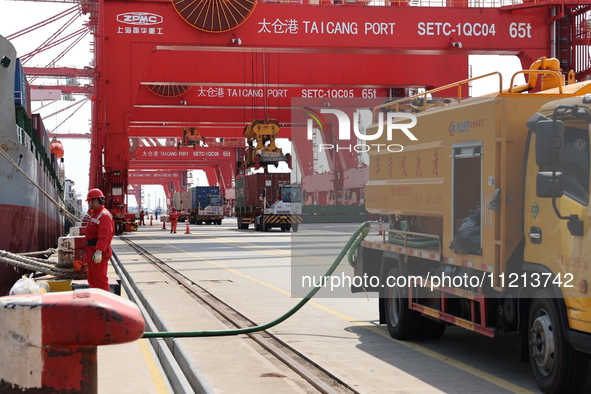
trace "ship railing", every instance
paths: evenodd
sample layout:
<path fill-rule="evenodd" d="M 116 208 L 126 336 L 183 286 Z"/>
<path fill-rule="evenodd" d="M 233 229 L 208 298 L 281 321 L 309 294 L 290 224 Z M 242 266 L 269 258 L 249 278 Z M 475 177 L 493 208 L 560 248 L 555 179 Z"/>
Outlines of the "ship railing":
<path fill-rule="evenodd" d="M 523 0 L 263 0 L 263 2 L 270 3 L 296 5 L 345 6 L 349 5 L 364 6 L 381 6 L 404 7 L 442 7 L 465 8 L 490 8 L 513 7 L 523 6 Z M 541 0 L 527 1 L 527 4 L 534 5 L 543 1 Z"/>
<path fill-rule="evenodd" d="M 34 144 L 31 138 L 30 137 L 23 128 L 18 125 L 16 125 L 17 135 L 19 143 L 28 148 L 34 153 L 36 153 Z"/>
<path fill-rule="evenodd" d="M 51 177 L 54 183 L 54 185 L 58 190 L 60 194 L 63 194 L 63 187 L 60 182 L 58 175 L 55 170 L 51 164 L 47 154 L 42 146 L 41 146 L 40 150 L 37 148 L 36 143 L 27 132 L 23 128 L 16 124 L 16 129 L 18 141 L 24 146 L 31 150 L 31 151 L 39 161 L 46 175 Z"/>

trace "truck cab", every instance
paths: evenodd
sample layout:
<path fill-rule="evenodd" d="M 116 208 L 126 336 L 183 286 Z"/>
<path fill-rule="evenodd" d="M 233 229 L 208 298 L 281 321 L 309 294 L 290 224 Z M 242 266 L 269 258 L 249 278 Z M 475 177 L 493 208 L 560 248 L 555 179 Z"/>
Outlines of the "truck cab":
<path fill-rule="evenodd" d="M 285 185 L 281 187 L 281 200 L 276 202 L 277 206 L 277 209 L 282 211 L 282 213 L 288 210 L 290 214 L 302 214 L 301 190 L 299 185 Z"/>
<path fill-rule="evenodd" d="M 301 222 L 302 214 L 301 189 L 299 185 L 283 184 L 279 184 L 276 196 L 263 196 L 265 206 L 260 215 L 255 218 L 255 229 L 261 231 L 268 231 L 269 228 L 278 227 L 283 231 L 290 231 L 297 232 Z"/>
<path fill-rule="evenodd" d="M 201 202 L 198 206 L 198 213 L 197 224 L 205 223 L 208 224 L 214 224 L 221 225 L 223 216 L 223 207 L 224 199 L 222 195 L 207 195 L 206 200 L 207 200 L 206 204 L 208 204 L 203 208 L 201 208 Z"/>
<path fill-rule="evenodd" d="M 552 285 L 540 286 L 530 293 L 533 297 L 529 310 L 529 340 L 539 345 L 531 349 L 534 373 L 541 388 L 551 385 L 563 363 L 572 362 L 571 373 L 586 376 L 585 368 L 591 349 L 591 299 L 588 288 L 591 278 L 589 263 L 591 259 L 591 242 L 589 200 L 591 162 L 589 145 L 591 116 L 591 94 L 558 100 L 545 104 L 528 122 L 531 140 L 526 160 L 527 168 L 525 183 L 524 223 L 525 235 L 524 268 L 537 277 L 549 281 Z M 540 381 L 545 382 L 546 386 L 540 385 Z M 571 378 L 579 381 L 583 378 Z"/>

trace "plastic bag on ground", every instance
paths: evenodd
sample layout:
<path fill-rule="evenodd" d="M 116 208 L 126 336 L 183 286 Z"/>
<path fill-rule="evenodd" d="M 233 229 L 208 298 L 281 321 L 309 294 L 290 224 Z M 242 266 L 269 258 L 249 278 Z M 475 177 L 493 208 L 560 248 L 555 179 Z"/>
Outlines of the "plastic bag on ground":
<path fill-rule="evenodd" d="M 41 288 L 37 282 L 31 278 L 29 278 L 25 275 L 17 281 L 12 287 L 8 295 L 30 294 L 34 294 L 42 292 Z"/>

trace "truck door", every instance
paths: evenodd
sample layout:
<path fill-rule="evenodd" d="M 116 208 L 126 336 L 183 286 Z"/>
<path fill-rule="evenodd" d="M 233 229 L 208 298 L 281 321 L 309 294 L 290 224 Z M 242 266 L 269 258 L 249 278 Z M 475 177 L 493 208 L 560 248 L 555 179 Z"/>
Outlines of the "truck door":
<path fill-rule="evenodd" d="M 542 269 L 551 270 L 562 281 L 577 277 L 571 275 L 586 270 L 591 254 L 591 237 L 588 224 L 589 214 L 587 209 L 589 204 L 590 166 L 589 133 L 587 124 L 579 119 L 569 120 L 564 118 L 564 139 L 560 162 L 556 167 L 556 173 L 562 173 L 562 195 L 556 199 L 554 208 L 552 198 L 540 197 L 537 188 L 539 184 L 538 173 L 542 171 L 552 171 L 547 167 L 536 164 L 536 139 L 540 137 L 534 133 L 529 148 L 527 167 L 524 212 L 524 223 L 526 243 L 525 256 L 526 262 L 533 263 Z M 573 280 L 569 283 L 576 288 L 578 284 Z M 580 227 L 580 234 L 572 229 L 576 227 Z M 558 286 L 564 291 L 565 286 Z"/>
<path fill-rule="evenodd" d="M 508 275 L 504 286 L 518 288 L 522 297 L 532 301 L 521 316 L 528 324 L 521 327 L 523 344 L 527 344 L 533 372 L 539 387 L 545 392 L 579 392 L 587 379 L 591 337 L 591 300 L 588 294 L 587 284 L 591 278 L 589 267 L 591 252 L 588 204 L 590 180 L 589 128 L 591 114 L 585 106 L 560 104 L 552 109 L 552 116 L 537 113 L 528 120 L 532 142 L 529 147 L 526 173 L 524 209 L 525 245 L 523 274 Z"/>

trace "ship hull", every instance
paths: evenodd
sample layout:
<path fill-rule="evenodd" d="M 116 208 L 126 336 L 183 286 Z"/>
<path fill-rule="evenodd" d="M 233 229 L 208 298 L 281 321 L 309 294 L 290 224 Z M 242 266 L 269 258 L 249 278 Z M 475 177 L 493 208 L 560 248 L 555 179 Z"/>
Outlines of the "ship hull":
<path fill-rule="evenodd" d="M 59 236 L 64 234 L 63 202 L 55 180 L 48 175 L 47 163 L 43 161 L 43 153 L 38 151 L 35 144 L 29 135 L 15 124 L 15 81 L 16 53 L 13 46 L 0 36 L 0 58 L 6 57 L 11 59 L 9 67 L 0 67 L 0 151 L 0 223 L 0 249 L 15 253 L 42 251 L 55 246 Z M 11 265 L 0 262 L 0 295 L 6 295 L 16 280 L 27 271 L 17 270 Z"/>
<path fill-rule="evenodd" d="M 29 176 L 30 180 L 17 170 L 4 156 L 0 156 L 0 249 L 15 253 L 42 251 L 56 246 L 58 238 L 64 234 L 64 220 L 59 209 L 41 190 L 43 190 L 56 201 L 60 201 L 57 191 L 45 174 L 30 151 L 25 150 L 17 155 L 23 154 L 19 168 Z M 16 280 L 27 271 L 17 270 L 11 265 L 0 263 L 0 295 L 6 295 Z M 0 130 L 0 141 L 3 134 Z M 30 181 L 34 179 L 36 186 Z"/>

